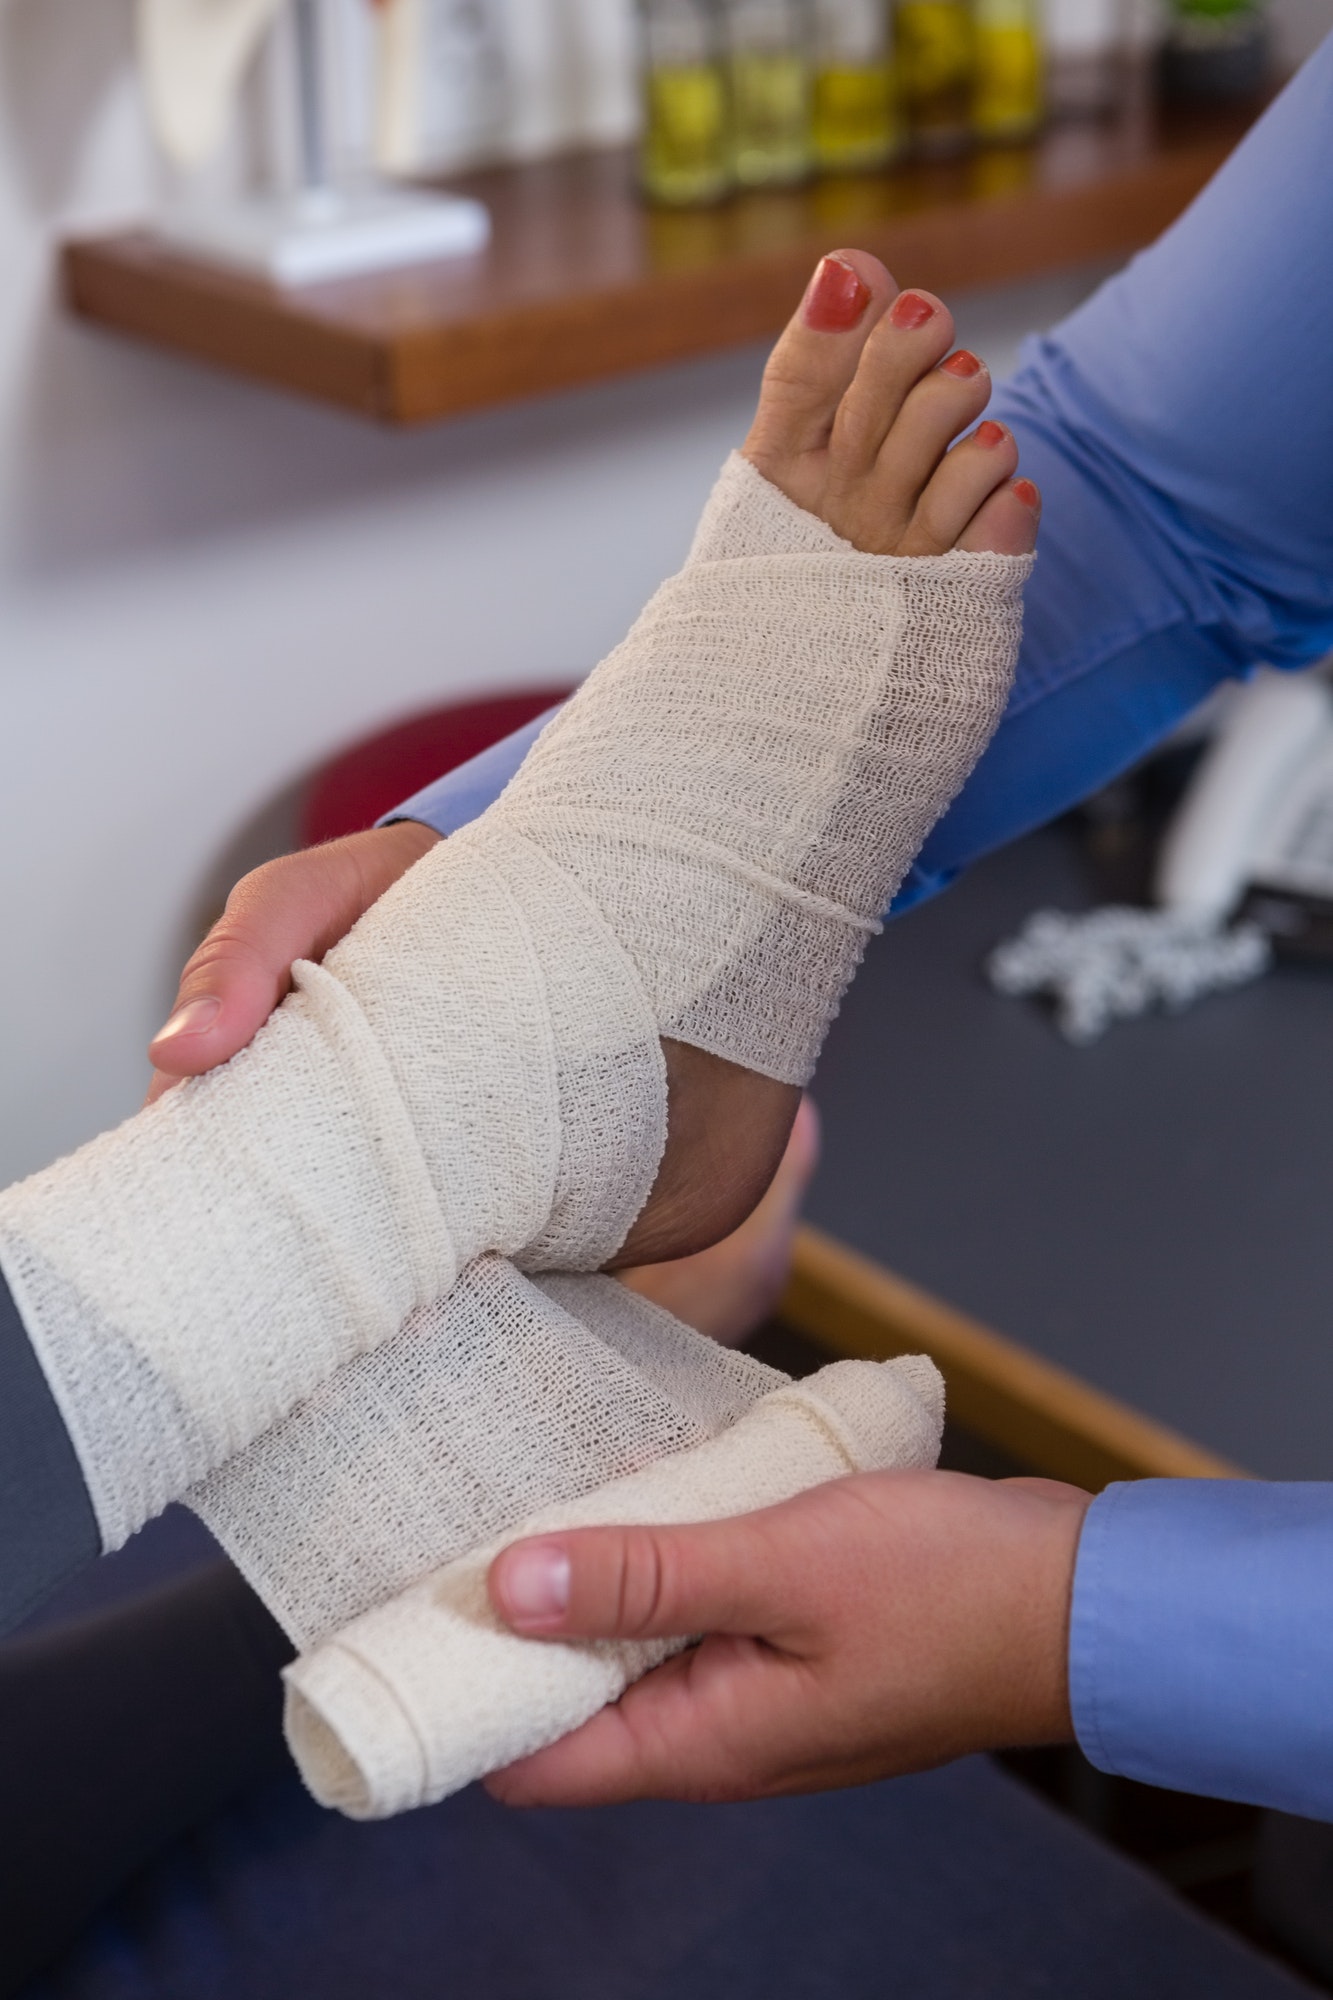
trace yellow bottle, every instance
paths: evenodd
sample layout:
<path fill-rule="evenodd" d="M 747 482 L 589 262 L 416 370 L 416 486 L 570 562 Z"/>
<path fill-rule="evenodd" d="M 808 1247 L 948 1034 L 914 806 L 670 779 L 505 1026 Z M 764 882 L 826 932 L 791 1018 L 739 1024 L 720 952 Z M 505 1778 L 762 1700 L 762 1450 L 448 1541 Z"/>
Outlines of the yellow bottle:
<path fill-rule="evenodd" d="M 716 12 L 705 0 L 642 0 L 639 8 L 643 126 L 639 160 L 641 188 L 651 201 L 671 206 L 703 206 L 723 198 L 732 187 L 732 143 L 727 81 Z"/>
<path fill-rule="evenodd" d="M 971 121 L 975 135 L 984 141 L 1014 141 L 1032 137 L 1044 117 L 1044 45 L 1036 0 L 975 0 L 975 70 Z"/>
<path fill-rule="evenodd" d="M 734 175 L 739 186 L 790 185 L 807 178 L 813 163 L 813 78 L 810 11 L 806 0 L 731 0 L 726 9 Z"/>
<path fill-rule="evenodd" d="M 888 164 L 902 150 L 903 132 L 894 67 L 890 0 L 818 0 L 813 110 L 813 140 L 816 165 L 825 172 L 858 172 Z"/>
<path fill-rule="evenodd" d="M 902 100 L 912 144 L 929 155 L 960 151 L 970 140 L 974 67 L 974 30 L 969 0 L 898 0 L 896 15 L 896 48 Z"/>

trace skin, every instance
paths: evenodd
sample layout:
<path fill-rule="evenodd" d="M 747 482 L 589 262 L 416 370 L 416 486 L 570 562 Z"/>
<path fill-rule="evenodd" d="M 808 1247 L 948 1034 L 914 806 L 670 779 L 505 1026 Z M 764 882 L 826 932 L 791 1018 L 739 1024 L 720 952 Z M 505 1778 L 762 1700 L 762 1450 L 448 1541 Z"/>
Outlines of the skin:
<path fill-rule="evenodd" d="M 706 1527 L 594 1529 L 515 1545 L 494 1564 L 488 1581 L 496 1612 L 533 1638 L 708 1634 L 570 1737 L 488 1781 L 508 1803 L 591 1803 L 644 1795 L 739 1798 L 857 1783 L 937 1764 L 979 1748 L 1067 1739 L 1071 1732 L 1065 1660 L 1073 1569 L 1088 1494 L 1045 1480 L 988 1482 L 946 1473 L 894 1473 L 837 1481 L 768 1511 Z M 1005 427 L 980 421 L 991 383 L 977 357 L 951 353 L 953 321 L 940 300 L 899 290 L 877 259 L 848 250 L 824 261 L 772 356 L 745 452 L 773 483 L 865 552 L 928 556 L 954 547 L 1019 554 L 1034 546 L 1040 503 Z M 625 1247 L 624 1262 L 656 1264 L 629 1281 L 699 1323 L 701 1298 L 726 1296 L 718 1331 L 744 1329 L 774 1294 L 816 1141 L 797 1092 L 668 1041 L 671 1138 L 651 1198 Z M 150 1047 L 156 1073 L 150 1098 L 243 1048 L 288 989 L 293 958 L 321 956 L 436 838 L 426 827 L 403 823 L 269 864 L 237 885 L 223 918 L 186 966 L 172 1019 Z"/>
<path fill-rule="evenodd" d="M 514 1630 L 537 1639 L 710 1635 L 650 1674 L 574 1734 L 486 1780 L 494 1796 L 511 1805 L 590 1805 L 650 1796 L 703 1800 L 742 1799 L 864 1783 L 930 1767 L 985 1748 L 1066 1740 L 1072 1735 L 1065 1664 L 1073 1567 L 1088 1494 L 1056 1482 L 1026 1479 L 991 1482 L 951 1472 L 875 1473 L 834 1481 L 765 1511 L 704 1526 L 584 1529 L 515 1544 L 495 1560 L 488 1579 L 492 1604 Z"/>

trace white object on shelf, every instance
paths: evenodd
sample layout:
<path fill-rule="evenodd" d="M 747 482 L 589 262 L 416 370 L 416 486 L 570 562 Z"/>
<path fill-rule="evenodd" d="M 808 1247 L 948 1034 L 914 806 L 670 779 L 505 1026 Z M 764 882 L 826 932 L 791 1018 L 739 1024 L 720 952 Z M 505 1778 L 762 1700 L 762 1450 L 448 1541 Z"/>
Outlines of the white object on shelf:
<path fill-rule="evenodd" d="M 411 174 L 450 169 L 496 156 L 503 146 L 506 64 L 496 0 L 389 0 L 377 9 L 378 34 L 375 125 L 375 163 L 382 172 Z"/>
<path fill-rule="evenodd" d="M 242 75 L 281 5 L 281 0 L 138 0 L 136 19 L 137 44 L 147 108 L 154 135 L 174 164 L 187 170 L 197 168 L 220 147 Z"/>
<path fill-rule="evenodd" d="M 490 240 L 488 211 L 475 200 L 408 189 L 373 187 L 351 191 L 319 187 L 284 196 L 260 197 L 224 205 L 183 206 L 158 218 L 157 233 L 174 248 L 294 287 L 414 263 L 475 253 Z"/>

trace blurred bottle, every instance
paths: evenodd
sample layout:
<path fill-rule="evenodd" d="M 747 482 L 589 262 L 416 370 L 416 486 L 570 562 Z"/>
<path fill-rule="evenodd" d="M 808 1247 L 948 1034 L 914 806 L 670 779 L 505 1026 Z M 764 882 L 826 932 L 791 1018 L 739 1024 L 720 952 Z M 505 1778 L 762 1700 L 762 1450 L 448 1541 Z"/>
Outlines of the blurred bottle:
<path fill-rule="evenodd" d="M 1159 82 L 1164 96 L 1175 99 L 1218 100 L 1243 99 L 1261 91 L 1269 75 L 1270 39 L 1265 12 L 1251 0 L 1172 0 L 1166 9 L 1165 32 L 1158 59 Z"/>
<path fill-rule="evenodd" d="M 971 124 L 976 137 L 984 141 L 1015 141 L 1031 137 L 1042 124 L 1045 108 L 1045 52 L 1038 0 L 974 0 L 975 64 Z"/>
<path fill-rule="evenodd" d="M 917 151 L 937 155 L 960 151 L 970 143 L 975 39 L 969 0 L 898 0 L 896 19 L 896 48 L 901 97 L 911 142 Z"/>
<path fill-rule="evenodd" d="M 887 164 L 902 151 L 904 136 L 895 78 L 891 0 L 816 0 L 813 141 L 816 166 L 825 172 L 852 172 L 870 170 Z"/>
<path fill-rule="evenodd" d="M 501 145 L 506 103 L 506 77 L 502 33 L 495 0 L 376 0 L 378 50 L 374 137 L 375 161 L 382 171 L 407 175 L 446 170 L 493 157 Z"/>
<path fill-rule="evenodd" d="M 672 206 L 702 206 L 726 196 L 732 184 L 731 123 L 719 17 L 712 0 L 640 0 L 639 10 L 643 107 L 643 130 L 640 153 L 640 184 L 650 200 Z"/>
<path fill-rule="evenodd" d="M 789 185 L 805 179 L 813 167 L 813 25 L 809 0 L 728 0 L 725 13 L 733 136 L 733 171 L 740 186 Z"/>

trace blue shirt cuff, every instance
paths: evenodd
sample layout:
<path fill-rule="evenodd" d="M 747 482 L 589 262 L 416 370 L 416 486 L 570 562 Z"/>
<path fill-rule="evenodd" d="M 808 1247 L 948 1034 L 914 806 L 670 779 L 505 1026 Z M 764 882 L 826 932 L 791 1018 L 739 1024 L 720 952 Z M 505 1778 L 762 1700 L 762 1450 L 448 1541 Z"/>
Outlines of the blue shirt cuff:
<path fill-rule="evenodd" d="M 515 774 L 540 733 L 563 705 L 557 704 L 530 723 L 427 786 L 377 821 L 378 826 L 405 819 L 418 820 L 446 837 L 480 816 L 495 801 Z"/>
<path fill-rule="evenodd" d="M 1072 1604 L 1069 1663 L 1071 1705 L 1078 1742 L 1096 1767 L 1150 1784 L 1269 1806 L 1313 1818 L 1333 1819 L 1333 1483 L 1273 1484 L 1245 1481 L 1147 1480 L 1110 1487 L 1089 1509 L 1080 1543 Z"/>

